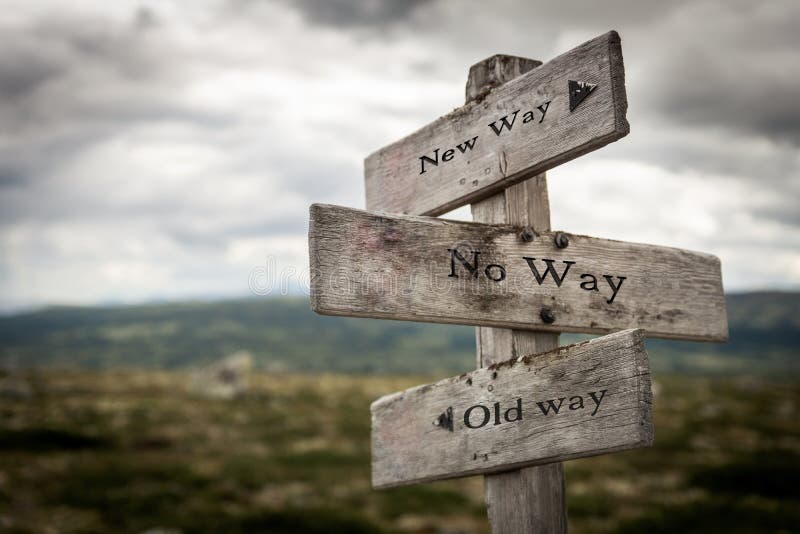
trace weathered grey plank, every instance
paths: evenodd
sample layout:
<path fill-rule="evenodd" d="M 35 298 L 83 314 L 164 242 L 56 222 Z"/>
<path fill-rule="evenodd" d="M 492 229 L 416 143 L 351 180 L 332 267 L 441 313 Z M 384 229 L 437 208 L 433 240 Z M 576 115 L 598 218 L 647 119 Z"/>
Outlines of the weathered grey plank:
<path fill-rule="evenodd" d="M 424 217 L 377 214 L 338 206 L 312 205 L 309 233 L 312 309 L 322 314 L 489 326 L 558 332 L 604 333 L 627 328 L 645 328 L 650 336 L 705 341 L 726 341 L 727 325 L 719 261 L 715 256 L 678 249 L 608 240 L 570 234 L 567 248 L 557 248 L 553 232 L 543 232 L 527 243 L 520 236 L 520 228 L 508 225 L 489 225 Z M 457 251 L 465 261 L 458 260 L 452 251 Z M 546 275 L 547 259 L 553 267 Z M 548 312 L 553 322 L 545 322 Z"/>
<path fill-rule="evenodd" d="M 455 477 L 496 472 L 526 466 L 606 453 L 650 445 L 653 438 L 649 369 L 642 330 L 627 330 L 543 354 L 520 357 L 466 374 L 384 397 L 372 403 L 372 481 L 375 488 L 382 488 Z"/>
<path fill-rule="evenodd" d="M 612 31 L 587 42 L 541 66 L 487 93 L 483 99 L 473 101 L 433 122 L 407 137 L 372 154 L 364 160 L 367 209 L 407 214 L 437 215 L 493 194 L 510 185 L 623 137 L 630 130 L 626 118 L 627 103 L 624 84 L 624 71 L 619 35 Z M 570 111 L 569 81 L 597 84 L 586 99 Z M 511 130 L 504 128 L 499 132 L 502 116 L 513 122 Z M 464 143 L 477 137 L 471 149 Z M 423 156 L 437 161 L 436 166 Z"/>

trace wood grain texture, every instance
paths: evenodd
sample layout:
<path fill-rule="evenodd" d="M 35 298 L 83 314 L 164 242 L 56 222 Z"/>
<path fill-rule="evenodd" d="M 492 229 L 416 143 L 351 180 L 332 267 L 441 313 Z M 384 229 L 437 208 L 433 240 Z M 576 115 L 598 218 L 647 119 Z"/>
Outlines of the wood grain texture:
<path fill-rule="evenodd" d="M 470 69 L 465 89 L 465 103 L 479 101 L 486 97 L 491 91 L 513 79 L 518 77 L 535 68 L 542 65 L 541 61 L 523 57 L 498 54 L 474 64 Z"/>
<path fill-rule="evenodd" d="M 561 534 L 567 532 L 567 517 L 566 492 L 563 463 L 553 462 L 484 476 L 484 490 L 488 516 L 493 534 Z M 510 224 L 529 227 L 538 233 L 550 231 L 550 216 L 546 177 L 544 173 L 512 186 L 500 193 L 471 205 L 473 221 L 494 224 Z M 476 330 L 478 368 L 487 367 L 510 355 L 514 357 L 524 354 L 537 354 L 556 349 L 559 345 L 559 334 L 478 326 Z M 474 74 L 471 68 L 470 81 Z"/>
<path fill-rule="evenodd" d="M 368 209 L 403 214 L 439 215 L 465 204 L 487 197 L 509 186 L 623 137 L 630 130 L 626 118 L 627 103 L 624 84 L 624 72 L 619 35 L 612 31 L 585 43 L 539 67 L 506 83 L 404 138 L 368 156 L 365 161 L 366 204 Z M 582 81 L 598 85 L 574 111 L 569 110 L 568 80 Z M 505 129 L 498 135 L 488 126 L 519 109 L 512 130 Z M 449 162 L 442 159 L 444 152 L 455 147 L 478 135 L 473 149 L 456 150 Z M 438 166 L 427 164 L 425 172 L 421 174 L 421 156 L 434 156 L 436 148 L 439 152 Z M 535 119 L 523 124 L 523 114 L 531 110 Z M 536 108 L 548 101 L 545 114 Z"/>
<path fill-rule="evenodd" d="M 652 401 L 648 362 L 641 330 L 627 330 L 542 354 L 519 357 L 456 377 L 386 396 L 372 403 L 372 478 L 374 487 L 383 488 L 448 478 L 496 472 L 532 465 L 613 452 L 653 444 Z"/>
<path fill-rule="evenodd" d="M 485 476 L 485 497 L 489 519 L 493 534 L 554 534 L 567 532 L 567 519 L 565 497 L 566 493 L 563 463 L 558 462 L 489 475 Z"/>
<path fill-rule="evenodd" d="M 715 256 L 680 249 L 622 242 L 569 234 L 569 247 L 560 250 L 554 243 L 554 232 L 542 232 L 531 243 L 521 240 L 519 227 L 453 221 L 435 218 L 379 214 L 329 205 L 311 206 L 309 234 L 312 309 L 321 314 L 474 325 L 560 332 L 604 333 L 627 328 L 645 328 L 649 336 L 704 341 L 726 341 L 727 325 L 719 261 Z M 550 260 L 557 275 L 564 277 L 559 288 L 552 275 L 544 277 L 539 285 L 530 264 L 542 275 L 545 270 L 545 259 Z M 451 262 L 451 249 L 473 262 L 477 251 L 478 263 L 474 276 L 458 261 Z M 585 273 L 597 278 L 597 290 L 581 289 Z M 555 320 L 548 325 L 540 315 L 544 307 L 552 311 Z M 488 276 L 501 277 L 497 265 L 505 266 L 506 277 L 497 283 Z M 614 297 L 613 285 L 625 277 Z"/>
<path fill-rule="evenodd" d="M 550 230 L 550 216 L 546 177 L 544 173 L 512 186 L 500 193 L 471 205 L 472 216 L 475 222 L 491 224 L 506 224 L 519 227 L 528 227 L 540 234 Z M 534 332 L 477 326 L 476 330 L 477 368 L 485 367 L 511 356 L 549 351 L 559 346 L 557 333 Z"/>

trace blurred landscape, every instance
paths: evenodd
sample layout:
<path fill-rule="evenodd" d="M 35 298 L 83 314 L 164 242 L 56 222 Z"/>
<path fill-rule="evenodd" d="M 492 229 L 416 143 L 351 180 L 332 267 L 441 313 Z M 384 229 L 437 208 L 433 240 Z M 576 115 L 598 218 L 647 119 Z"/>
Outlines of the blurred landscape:
<path fill-rule="evenodd" d="M 475 369 L 474 327 L 317 316 L 307 297 L 309 204 L 365 207 L 365 158 L 463 104 L 471 66 L 498 53 L 555 62 L 569 77 L 561 91 L 547 75 L 534 92 L 562 99 L 572 82 L 599 83 L 589 64 L 565 65 L 563 53 L 613 29 L 621 39 L 626 73 L 613 77 L 614 129 L 620 133 L 623 113 L 632 133 L 591 153 L 596 144 L 583 141 L 574 160 L 547 153 L 547 188 L 523 199 L 568 233 L 703 252 L 718 257 L 727 295 L 730 341 L 722 345 L 647 339 L 653 385 L 655 442 L 653 447 L 565 463 L 570 533 L 800 533 L 800 69 L 800 8 L 798 0 L 763 2 L 559 2 L 418 0 L 104 1 L 5 0 L 0 22 L 0 405 L 0 533 L 489 534 L 482 476 L 375 492 L 370 485 L 370 403 L 382 395 Z M 611 124 L 593 111 L 581 116 L 569 110 L 563 133 L 596 136 Z M 451 141 L 436 131 L 422 152 L 385 159 L 388 171 L 426 153 L 445 163 Z M 679 287 L 684 273 L 654 268 L 666 287 Z M 501 60 L 485 91 L 511 71 Z M 446 216 L 470 220 L 470 206 L 460 206 Z M 511 141 L 496 154 L 503 176 Z M 563 132 L 549 117 L 542 134 Z M 516 118 L 511 99 L 496 110 Z M 231 298 L 278 292 L 294 297 Z M 590 336 L 561 335 L 562 346 Z M 403 260 L 392 251 L 387 265 Z"/>
<path fill-rule="evenodd" d="M 412 374 L 459 374 L 475 365 L 474 327 L 320 316 L 311 311 L 306 297 L 249 299 L 206 302 L 109 307 L 53 307 L 39 311 L 0 318 L 0 366 L 27 367 L 111 369 L 124 368 L 175 369 L 206 364 L 236 351 L 250 352 L 257 368 L 274 371 Z M 724 344 L 647 340 L 653 372 L 767 375 L 781 377 L 800 374 L 800 292 L 755 292 L 730 295 L 726 298 L 731 340 Z M 573 343 L 588 336 L 562 335 L 561 344 Z"/>
<path fill-rule="evenodd" d="M 380 491 L 370 489 L 369 404 L 381 395 L 473 368 L 474 364 L 474 328 L 315 316 L 304 299 L 297 298 L 97 308 L 55 308 L 0 318 L 0 532 L 147 532 L 151 534 L 221 532 L 320 533 L 489 533 L 480 477 Z M 731 342 L 721 345 L 648 340 L 655 394 L 655 447 L 566 463 L 570 532 L 606 533 L 729 532 L 800 532 L 800 437 L 798 367 L 800 295 L 796 293 L 747 293 L 728 296 Z M 198 372 L 234 352 L 254 365 L 240 391 L 231 396 L 207 395 L 196 387 Z M 563 344 L 578 336 L 562 336 Z"/>

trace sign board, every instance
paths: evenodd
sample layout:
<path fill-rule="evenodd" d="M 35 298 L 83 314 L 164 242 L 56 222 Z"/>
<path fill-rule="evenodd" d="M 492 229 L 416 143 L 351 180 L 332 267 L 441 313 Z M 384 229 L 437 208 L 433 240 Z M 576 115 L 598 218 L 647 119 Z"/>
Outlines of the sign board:
<path fill-rule="evenodd" d="M 605 333 L 628 328 L 644 328 L 649 336 L 700 341 L 726 341 L 728 333 L 719 259 L 711 255 L 666 247 L 623 242 L 557 232 L 535 234 L 510 225 L 493 225 L 445 220 L 436 218 L 380 214 L 336 206 L 315 204 L 311 206 L 309 233 L 312 309 L 321 314 L 474 325 L 559 332 Z"/>
<path fill-rule="evenodd" d="M 420 386 L 381 398 L 372 404 L 372 478 L 374 487 L 383 488 L 461 476 L 489 473 L 652 445 L 652 400 L 648 360 L 644 346 L 642 330 L 627 330 L 542 354 L 521 357 L 429 385 Z"/>
<path fill-rule="evenodd" d="M 366 206 L 370 210 L 419 215 L 438 215 L 489 196 L 511 185 L 621 138 L 630 131 L 626 118 L 627 103 L 624 84 L 624 70 L 619 35 L 612 30 L 489 92 L 482 100 L 471 102 L 442 117 L 407 137 L 371 154 L 365 161 Z"/>

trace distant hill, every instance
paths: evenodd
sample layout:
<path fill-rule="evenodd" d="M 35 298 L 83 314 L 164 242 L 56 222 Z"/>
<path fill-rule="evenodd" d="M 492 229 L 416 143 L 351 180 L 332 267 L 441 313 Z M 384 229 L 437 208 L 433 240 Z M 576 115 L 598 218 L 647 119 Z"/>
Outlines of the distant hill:
<path fill-rule="evenodd" d="M 306 298 L 279 299 L 274 298 L 114 307 L 55 307 L 0 319 L 0 365 L 100 368 L 123 367 L 176 368 L 201 365 L 240 349 L 251 352 L 260 368 L 310 372 L 390 373 L 458 373 L 473 367 L 475 359 L 473 327 L 317 316 L 311 311 Z M 762 292 L 728 295 L 730 342 L 722 345 L 654 340 L 647 341 L 653 370 L 692 373 L 800 374 L 800 293 Z M 561 342 L 568 343 L 581 337 L 564 335 Z"/>

